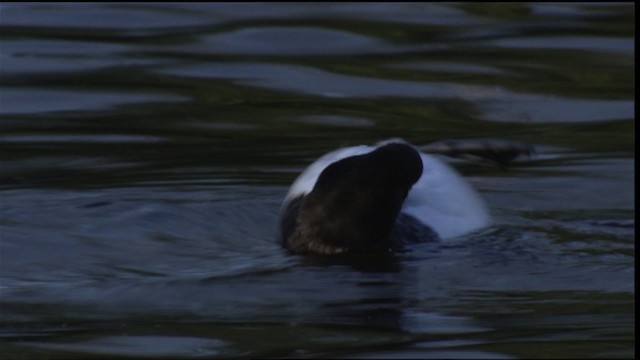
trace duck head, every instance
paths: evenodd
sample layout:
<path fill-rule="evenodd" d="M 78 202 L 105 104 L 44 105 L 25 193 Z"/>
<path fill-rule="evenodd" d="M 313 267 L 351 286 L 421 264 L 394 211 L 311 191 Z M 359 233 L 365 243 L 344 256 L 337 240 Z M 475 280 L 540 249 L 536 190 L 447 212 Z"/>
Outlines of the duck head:
<path fill-rule="evenodd" d="M 328 165 L 320 174 L 311 192 L 292 200 L 286 208 L 281 225 L 283 245 L 294 253 L 310 253 L 331 254 L 355 251 L 379 251 L 392 247 L 391 232 L 408 192 L 421 175 L 423 167 L 420 155 L 413 147 L 402 143 L 388 143 L 366 154 L 348 157 Z"/>

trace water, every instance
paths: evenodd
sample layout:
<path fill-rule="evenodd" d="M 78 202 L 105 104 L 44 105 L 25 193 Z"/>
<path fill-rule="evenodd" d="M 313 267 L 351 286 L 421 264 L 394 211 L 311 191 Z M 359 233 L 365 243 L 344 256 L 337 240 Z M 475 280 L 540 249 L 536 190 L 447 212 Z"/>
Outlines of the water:
<path fill-rule="evenodd" d="M 469 4 L 392 3 L 248 4 L 61 4 L 13 3 L 0 6 L 1 134 L 0 213 L 0 358 L 227 357 L 475 358 L 632 358 L 635 354 L 634 56 L 635 11 L 632 4 L 529 3 Z M 339 146 L 368 143 L 399 136 L 418 144 L 445 138 L 497 137 L 530 142 L 540 154 L 505 171 L 459 162 L 453 163 L 490 203 L 495 226 L 447 243 L 416 245 L 399 254 L 342 261 L 287 256 L 276 241 L 277 212 L 290 182 L 314 158 Z"/>

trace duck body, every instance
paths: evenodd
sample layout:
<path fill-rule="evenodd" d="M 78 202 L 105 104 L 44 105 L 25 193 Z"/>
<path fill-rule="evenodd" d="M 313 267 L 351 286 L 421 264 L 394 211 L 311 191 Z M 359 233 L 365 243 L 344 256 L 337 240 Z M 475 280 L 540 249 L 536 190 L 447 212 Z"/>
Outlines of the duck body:
<path fill-rule="evenodd" d="M 353 252 L 387 251 L 407 243 L 446 239 L 466 234 L 490 224 L 490 216 L 482 199 L 461 176 L 445 163 L 435 156 L 420 152 L 416 147 L 400 139 L 392 139 L 369 146 L 364 145 L 342 148 L 331 152 L 321 157 L 309 166 L 292 184 L 282 206 L 280 217 L 281 240 L 284 247 L 294 253 L 307 253 L 330 254 Z"/>

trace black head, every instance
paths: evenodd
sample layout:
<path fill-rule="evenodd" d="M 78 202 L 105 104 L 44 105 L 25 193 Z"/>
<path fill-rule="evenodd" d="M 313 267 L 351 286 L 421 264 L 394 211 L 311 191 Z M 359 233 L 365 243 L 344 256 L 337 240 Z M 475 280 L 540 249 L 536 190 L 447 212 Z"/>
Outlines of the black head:
<path fill-rule="evenodd" d="M 328 166 L 320 175 L 312 191 L 297 204 L 298 209 L 295 221 L 287 229 L 283 228 L 284 245 L 296 252 L 334 253 L 349 251 L 375 251 L 391 247 L 391 230 L 409 190 L 422 174 L 422 162 L 419 153 L 411 146 L 400 143 L 390 143 L 366 154 L 343 159 Z"/>

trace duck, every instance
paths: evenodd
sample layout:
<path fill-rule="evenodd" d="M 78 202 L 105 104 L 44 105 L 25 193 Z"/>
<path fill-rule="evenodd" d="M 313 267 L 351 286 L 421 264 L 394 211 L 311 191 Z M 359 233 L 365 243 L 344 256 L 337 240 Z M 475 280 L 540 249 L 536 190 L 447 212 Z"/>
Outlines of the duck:
<path fill-rule="evenodd" d="M 412 243 L 439 241 L 459 237 L 487 227 L 492 223 L 488 207 L 477 191 L 443 159 L 442 155 L 503 167 L 521 154 L 531 155 L 535 150 L 529 144 L 499 139 L 443 140 L 418 147 L 400 138 L 393 138 L 373 144 L 344 147 L 325 154 L 309 165 L 290 186 L 280 210 L 280 238 L 282 246 L 291 253 L 329 255 L 352 253 L 390 252 Z"/>

